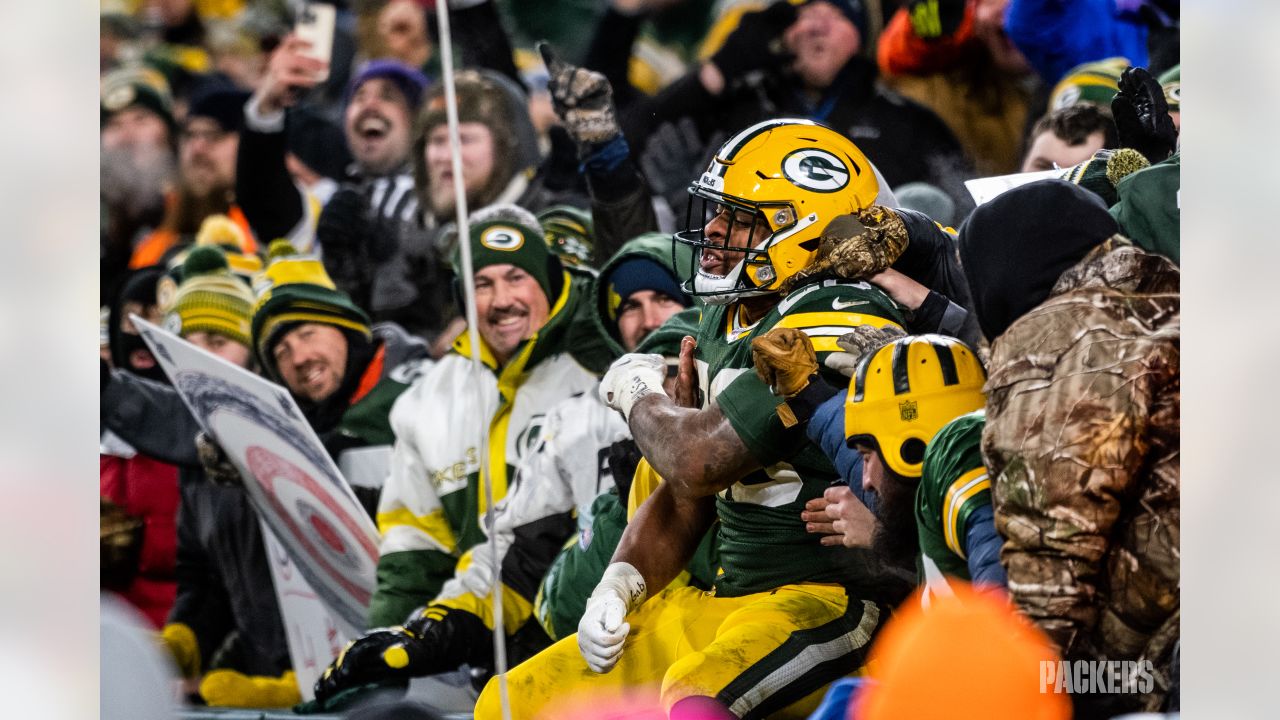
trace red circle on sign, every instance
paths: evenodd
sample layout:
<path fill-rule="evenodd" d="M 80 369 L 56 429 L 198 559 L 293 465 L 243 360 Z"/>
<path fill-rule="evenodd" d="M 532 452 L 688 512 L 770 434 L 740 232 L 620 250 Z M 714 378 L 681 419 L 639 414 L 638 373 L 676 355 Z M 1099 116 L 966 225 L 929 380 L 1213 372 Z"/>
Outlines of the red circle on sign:
<path fill-rule="evenodd" d="M 331 524 L 321 516 L 313 513 L 309 516 L 310 523 L 317 534 L 334 552 L 341 554 L 346 554 L 346 549 L 341 537 Z"/>
<path fill-rule="evenodd" d="M 333 516 L 338 518 L 350 534 L 357 539 L 371 558 L 377 558 L 377 550 L 362 533 L 349 516 L 325 488 L 306 472 L 266 448 L 254 445 L 247 448 L 245 452 L 246 461 L 252 474 L 259 480 L 274 511 L 288 527 L 290 532 L 320 568 L 358 602 L 367 605 L 371 598 L 369 590 L 351 581 L 329 563 L 294 520 L 293 516 L 281 503 L 273 486 L 275 481 L 284 480 L 299 486 L 309 496 L 320 502 Z M 344 542 L 338 539 L 336 546 L 342 555 L 349 555 Z M 337 537 L 337 530 L 326 522 L 328 533 Z M 333 548 L 335 544 L 322 533 L 321 537 Z M 320 516 L 312 514 L 313 519 Z"/>

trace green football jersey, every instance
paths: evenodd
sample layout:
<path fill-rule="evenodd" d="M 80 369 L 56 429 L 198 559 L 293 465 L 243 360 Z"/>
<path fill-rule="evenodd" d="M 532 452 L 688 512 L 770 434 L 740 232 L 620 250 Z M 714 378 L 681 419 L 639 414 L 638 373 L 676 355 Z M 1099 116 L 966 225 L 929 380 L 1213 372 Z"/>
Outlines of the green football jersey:
<path fill-rule="evenodd" d="M 757 322 L 748 326 L 739 322 L 740 305 L 707 306 L 699 322 L 697 356 L 700 376 L 709 401 L 719 406 L 738 435 L 762 467 L 718 494 L 717 509 L 721 525 L 719 551 L 723 574 L 716 581 L 716 593 L 722 596 L 741 596 L 799 582 L 843 582 L 852 586 L 874 583 L 878 565 L 870 553 L 820 545 L 819 535 L 808 533 L 800 516 L 807 500 L 821 496 L 838 475 L 822 451 L 808 440 L 802 427 L 785 428 L 775 412 L 782 399 L 773 395 L 754 370 L 750 341 L 776 327 L 799 328 L 811 337 L 821 370 L 836 387 L 847 385 L 848 379 L 826 368 L 823 361 L 829 353 L 841 351 L 835 340 L 857 325 L 903 326 L 904 310 L 878 289 L 866 283 L 826 280 L 795 290 Z"/>
<path fill-rule="evenodd" d="M 940 429 L 928 446 L 923 461 L 921 480 L 916 493 L 916 516 L 921 555 L 921 582 L 932 587 L 945 581 L 946 576 L 970 580 L 965 547 L 965 531 L 967 520 L 975 509 L 991 504 L 990 483 L 981 453 L 981 441 L 985 420 L 985 410 L 978 410 L 956 418 Z"/>

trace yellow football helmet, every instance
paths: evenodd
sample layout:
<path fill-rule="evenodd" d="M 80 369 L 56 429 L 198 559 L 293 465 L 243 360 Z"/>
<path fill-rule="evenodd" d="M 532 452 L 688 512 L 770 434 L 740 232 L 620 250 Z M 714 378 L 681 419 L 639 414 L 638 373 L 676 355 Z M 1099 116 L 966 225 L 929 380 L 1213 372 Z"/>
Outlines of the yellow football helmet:
<path fill-rule="evenodd" d="M 921 474 L 925 449 L 936 433 L 951 420 L 985 406 L 984 384 L 987 376 L 973 350 L 955 338 L 933 334 L 904 337 L 864 356 L 856 367 L 846 399 L 845 414 L 846 441 L 851 448 L 858 441 L 872 440 L 879 450 L 885 464 L 900 475 L 917 479 Z"/>
<path fill-rule="evenodd" d="M 869 160 L 849 139 L 822 125 L 805 119 L 778 119 L 758 123 L 738 133 L 722 145 L 703 174 L 689 188 L 690 198 L 684 231 L 675 234 L 674 252 L 682 245 L 691 249 L 692 269 L 684 290 L 713 304 L 724 304 L 739 298 L 776 292 L 784 281 L 813 261 L 821 233 L 835 217 L 865 208 L 879 199 L 882 187 Z M 702 268 L 703 251 L 708 249 L 745 255 L 723 276 Z M 746 238 L 731 243 L 735 227 L 740 230 L 745 223 L 751 226 Z M 724 231 L 707 234 L 716 218 L 725 218 Z"/>

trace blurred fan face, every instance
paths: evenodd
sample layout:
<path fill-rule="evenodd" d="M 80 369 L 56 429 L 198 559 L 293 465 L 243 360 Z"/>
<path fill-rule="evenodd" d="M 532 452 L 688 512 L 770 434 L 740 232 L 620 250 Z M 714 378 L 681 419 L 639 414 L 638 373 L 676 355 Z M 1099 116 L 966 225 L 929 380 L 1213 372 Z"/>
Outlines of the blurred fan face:
<path fill-rule="evenodd" d="M 634 351 L 641 341 L 684 307 L 679 302 L 664 293 L 651 290 L 641 290 L 631 294 L 619 307 L 617 321 L 618 333 L 625 351 Z"/>
<path fill-rule="evenodd" d="M 183 130 L 180 148 L 180 169 L 183 182 L 195 195 L 206 196 L 218 191 L 229 191 L 234 188 L 236 160 L 239 138 L 238 133 L 223 130 L 219 124 L 210 118 L 194 117 L 188 120 Z"/>
<path fill-rule="evenodd" d="M 463 122 L 458 125 L 463 183 L 469 206 L 479 192 L 487 186 L 494 171 L 494 138 L 488 126 L 478 122 Z M 442 124 L 435 127 L 430 131 L 424 151 L 432 213 L 439 218 L 450 217 L 455 211 L 456 199 L 447 125 Z"/>
<path fill-rule="evenodd" d="M 1035 138 L 1021 168 L 1021 172 L 1032 172 L 1072 167 L 1091 158 L 1099 150 L 1103 148 L 1105 141 L 1104 132 L 1098 131 L 1088 136 L 1085 141 L 1077 145 L 1071 145 L 1051 131 L 1045 131 Z"/>
<path fill-rule="evenodd" d="M 377 24 L 378 35 L 389 56 L 411 66 L 418 67 L 425 63 L 429 57 L 431 48 L 427 35 L 426 18 L 422 6 L 413 0 L 393 0 L 383 8 L 378 17 Z"/>
<path fill-rule="evenodd" d="M 546 323 L 550 310 L 549 302 L 543 290 L 534 277 L 522 269 L 510 264 L 497 264 L 484 267 L 475 273 L 475 296 L 479 333 L 498 360 L 505 363 L 522 341 L 531 337 Z"/>
<path fill-rule="evenodd" d="M 196 331 L 182 335 L 185 340 L 240 367 L 248 368 L 252 357 L 251 348 L 244 344 L 217 333 L 212 333 L 205 331 Z"/>
<path fill-rule="evenodd" d="M 169 142 L 168 127 L 162 118 L 147 109 L 135 106 L 114 113 L 103 127 L 100 134 L 101 146 L 104 151 L 125 148 L 136 150 L 148 149 L 167 150 Z"/>
<path fill-rule="evenodd" d="M 802 79 L 807 86 L 820 89 L 830 86 L 839 72 L 860 47 L 860 35 L 853 23 L 839 10 L 828 2 L 809 2 L 798 10 L 796 21 L 786 30 L 783 36 L 786 47 L 795 57 L 792 68 Z"/>
<path fill-rule="evenodd" d="M 349 148 L 356 163 L 368 174 L 385 175 L 396 170 L 408 160 L 411 144 L 411 111 L 408 100 L 395 83 L 385 78 L 371 78 L 360 85 L 353 94 L 346 110 L 344 123 Z"/>

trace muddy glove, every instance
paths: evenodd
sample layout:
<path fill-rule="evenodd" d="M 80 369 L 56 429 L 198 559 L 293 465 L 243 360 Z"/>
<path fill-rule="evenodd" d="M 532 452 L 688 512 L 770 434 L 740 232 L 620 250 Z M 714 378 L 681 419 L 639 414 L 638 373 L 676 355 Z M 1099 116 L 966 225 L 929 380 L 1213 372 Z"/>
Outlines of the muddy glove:
<path fill-rule="evenodd" d="M 373 684 L 406 684 L 410 678 L 436 674 L 450 670 L 476 659 L 471 651 L 484 651 L 490 633 L 481 619 L 468 612 L 433 604 L 413 612 L 405 625 L 374 629 L 346 646 L 315 683 L 315 700 L 322 707 L 345 691 Z"/>
<path fill-rule="evenodd" d="M 726 37 L 723 45 L 709 60 L 721 71 L 727 85 L 752 71 L 784 67 L 790 61 L 790 54 L 782 44 L 782 35 L 797 18 L 797 8 L 789 2 L 775 2 L 762 10 L 742 14 L 737 27 Z"/>
<path fill-rule="evenodd" d="M 293 670 L 287 671 L 280 677 L 252 676 L 228 669 L 218 669 L 206 674 L 200 684 L 199 693 L 209 706 L 248 708 L 277 708 L 290 707 L 301 701 L 301 696 Z"/>
<path fill-rule="evenodd" d="M 781 397 L 791 397 L 806 387 L 819 367 L 812 343 L 803 331 L 793 328 L 776 327 L 751 342 L 753 361 L 757 374 L 770 388 L 774 395 Z"/>
<path fill-rule="evenodd" d="M 622 654 L 624 643 L 631 627 L 624 620 L 629 613 L 643 603 L 647 595 L 645 580 L 637 569 L 625 562 L 616 562 L 609 565 L 588 600 L 578 628 L 578 642 L 581 654 L 589 667 L 597 673 L 606 673 L 612 669 Z"/>
<path fill-rule="evenodd" d="M 566 63 L 558 57 L 549 43 L 541 42 L 537 46 L 549 73 L 548 88 L 554 110 L 579 148 L 580 156 L 586 156 L 597 147 L 621 135 L 612 98 L 612 87 L 603 74 Z"/>
<path fill-rule="evenodd" d="M 1171 117 L 1162 86 L 1145 68 L 1131 67 L 1124 70 L 1119 81 L 1119 92 L 1112 98 L 1111 106 L 1121 146 L 1136 149 L 1153 164 L 1169 157 L 1175 148 L 1178 134 Z"/>
<path fill-rule="evenodd" d="M 789 292 L 811 278 L 819 276 L 831 276 L 843 279 L 866 279 L 883 271 L 895 262 L 909 244 L 908 230 L 899 215 L 889 208 L 872 205 L 855 213 L 837 216 L 823 230 L 815 259 L 785 282 L 782 287 L 783 292 Z"/>
<path fill-rule="evenodd" d="M 243 486 L 243 478 L 222 449 L 212 438 L 202 431 L 196 434 L 195 441 L 197 454 L 207 478 L 212 482 L 219 485 L 234 486 Z"/>
<path fill-rule="evenodd" d="M 622 356 L 613 363 L 602 379 L 599 388 L 599 395 L 602 402 L 621 413 L 629 422 L 629 415 L 636 402 L 644 396 L 656 393 L 667 396 L 662 384 L 667 373 L 665 357 L 655 354 L 630 353 Z"/>

